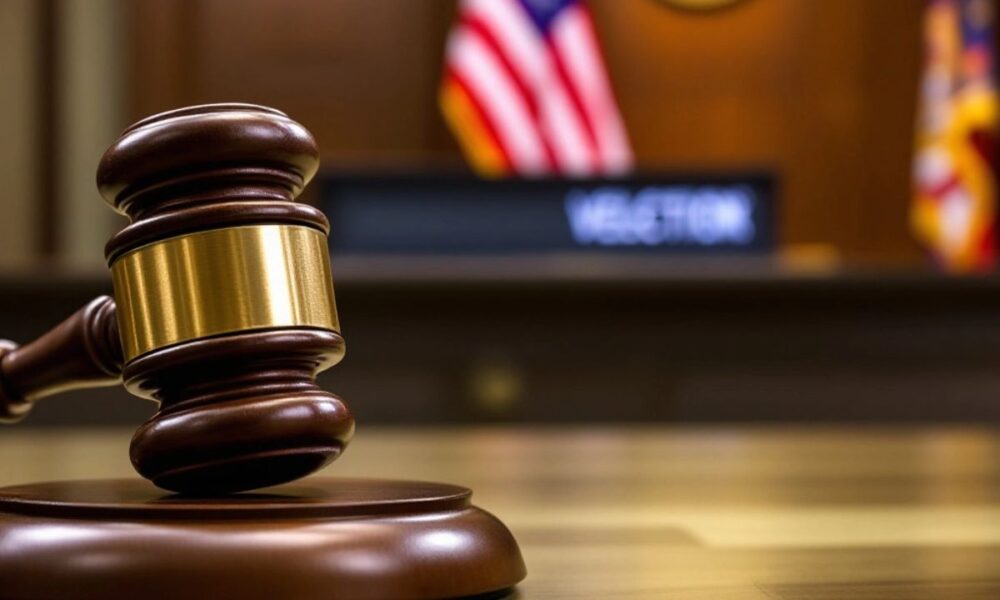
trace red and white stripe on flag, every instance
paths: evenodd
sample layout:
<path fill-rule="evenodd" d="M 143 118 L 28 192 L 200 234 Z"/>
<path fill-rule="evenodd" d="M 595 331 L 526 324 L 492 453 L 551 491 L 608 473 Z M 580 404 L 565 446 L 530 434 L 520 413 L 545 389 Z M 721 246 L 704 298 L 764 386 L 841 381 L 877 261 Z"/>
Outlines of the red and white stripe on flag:
<path fill-rule="evenodd" d="M 474 167 L 485 175 L 540 176 L 554 174 L 573 176 L 616 175 L 631 170 L 634 158 L 608 77 L 589 11 L 579 0 L 462 0 L 459 7 L 459 19 L 449 36 L 441 95 L 442 110 Z"/>

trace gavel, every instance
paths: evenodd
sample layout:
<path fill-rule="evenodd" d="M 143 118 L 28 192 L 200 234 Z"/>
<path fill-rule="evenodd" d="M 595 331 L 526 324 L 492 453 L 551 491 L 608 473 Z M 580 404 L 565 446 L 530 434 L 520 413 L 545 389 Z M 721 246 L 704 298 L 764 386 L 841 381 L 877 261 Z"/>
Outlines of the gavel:
<path fill-rule="evenodd" d="M 280 111 L 250 104 L 217 104 L 184 108 L 149 117 L 130 126 L 104 154 L 97 172 L 98 189 L 106 201 L 131 222 L 108 241 L 105 252 L 113 280 L 114 298 L 100 296 L 40 338 L 24 346 L 0 341 L 0 420 L 15 421 L 38 399 L 72 389 L 122 383 L 131 394 L 159 402 L 156 413 L 135 432 L 129 456 L 138 473 L 164 489 L 191 494 L 230 493 L 288 482 L 314 472 L 339 456 L 353 435 L 354 421 L 344 402 L 316 385 L 316 374 L 338 363 L 346 350 L 338 322 L 327 245 L 329 223 L 320 210 L 294 201 L 318 170 L 318 148 L 309 131 Z"/>

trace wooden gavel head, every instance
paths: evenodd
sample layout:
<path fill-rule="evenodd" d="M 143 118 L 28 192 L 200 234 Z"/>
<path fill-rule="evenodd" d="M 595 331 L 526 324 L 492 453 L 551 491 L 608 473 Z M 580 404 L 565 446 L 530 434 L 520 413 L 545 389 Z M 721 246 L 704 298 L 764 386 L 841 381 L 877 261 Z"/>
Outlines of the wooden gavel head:
<path fill-rule="evenodd" d="M 135 432 L 129 453 L 136 470 L 162 488 L 188 493 L 214 493 L 244 490 L 290 481 L 313 472 L 339 456 L 353 434 L 354 421 L 343 401 L 315 385 L 315 374 L 337 363 L 344 353 L 334 298 L 327 245 L 328 223 L 321 211 L 294 201 L 318 169 L 318 151 L 310 132 L 278 110 L 243 104 L 221 104 L 186 108 L 152 116 L 129 127 L 104 155 L 96 177 L 103 198 L 132 222 L 107 242 L 106 253 L 114 285 L 114 300 L 100 298 L 48 335 L 23 349 L 0 345 L 0 405 L 6 405 L 7 417 L 19 415 L 34 399 L 69 386 L 106 383 L 118 373 L 130 393 L 160 402 L 158 411 Z"/>

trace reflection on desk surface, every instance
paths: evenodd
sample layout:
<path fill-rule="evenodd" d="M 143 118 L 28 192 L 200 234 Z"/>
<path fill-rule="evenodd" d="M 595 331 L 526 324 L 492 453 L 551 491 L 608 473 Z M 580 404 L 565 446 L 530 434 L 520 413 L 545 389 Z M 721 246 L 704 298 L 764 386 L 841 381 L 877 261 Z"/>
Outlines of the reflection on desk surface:
<path fill-rule="evenodd" d="M 476 503 L 501 516 L 519 539 L 529 568 L 529 578 L 519 587 L 518 600 L 586 598 L 718 598 L 747 599 L 934 598 L 994 600 L 1000 596 L 1000 431 L 984 429 L 676 428 L 456 428 L 448 429 L 362 429 L 344 457 L 320 476 L 400 477 L 447 481 L 473 487 Z M 127 457 L 130 430 L 19 430 L 0 430 L 0 485 L 50 479 L 133 476 Z"/>

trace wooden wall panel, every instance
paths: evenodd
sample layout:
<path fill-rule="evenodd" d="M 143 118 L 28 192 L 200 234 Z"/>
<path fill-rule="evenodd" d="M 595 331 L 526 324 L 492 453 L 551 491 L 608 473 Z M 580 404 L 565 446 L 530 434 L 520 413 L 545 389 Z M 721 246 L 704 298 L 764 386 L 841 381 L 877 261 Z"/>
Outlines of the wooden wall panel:
<path fill-rule="evenodd" d="M 40 4 L 29 0 L 11 0 L 0 3 L 0 126 L 0 187 L 3 191 L 0 201 L 0 268 L 22 268 L 36 259 L 41 241 L 37 225 L 41 220 L 41 196 L 37 184 L 40 177 L 41 132 L 40 87 L 38 77 L 40 66 L 39 48 L 40 22 Z"/>
<path fill-rule="evenodd" d="M 920 258 L 906 228 L 906 204 L 909 193 L 909 164 L 920 58 L 920 3 L 912 0 L 848 0 L 805 2 L 798 0 L 749 0 L 729 10 L 704 14 L 667 10 L 655 2 L 639 1 L 591 3 L 620 102 L 641 164 L 648 169 L 735 169 L 757 166 L 776 170 L 781 178 L 784 200 L 781 228 L 786 243 L 830 243 L 842 249 L 848 258 L 866 262 L 908 262 Z"/>
<path fill-rule="evenodd" d="M 346 168 L 384 164 L 420 166 L 443 160 L 453 166 L 462 165 L 455 146 L 447 137 L 436 108 L 436 89 L 442 62 L 444 38 L 455 8 L 450 0 L 398 1 L 226 0 L 168 2 L 161 0 L 144 0 L 133 5 L 134 65 L 133 117 L 184 104 L 225 101 L 257 102 L 282 108 L 307 125 L 316 136 L 326 165 Z"/>
<path fill-rule="evenodd" d="M 779 174 L 783 193 L 781 235 L 784 243 L 821 243 L 836 246 L 849 261 L 867 265 L 919 263 L 920 254 L 906 229 L 911 147 L 920 58 L 921 2 L 914 0 L 747 0 L 730 9 L 702 14 L 671 9 L 654 0 L 591 0 L 591 7 L 642 170 L 769 169 Z M 454 0 L 202 0 L 137 0 L 129 5 L 132 37 L 133 117 L 188 103 L 231 100 L 257 101 L 284 108 L 317 134 L 327 167 L 461 168 L 462 160 L 436 109 L 436 93 L 446 33 L 455 13 Z"/>
<path fill-rule="evenodd" d="M 614 282 L 438 282 L 417 286 L 337 280 L 337 301 L 349 350 L 344 361 L 320 376 L 321 386 L 345 398 L 360 425 L 500 421 L 531 423 L 701 421 L 901 422 L 1000 424 L 1000 312 L 1000 279 L 947 280 L 943 278 L 883 276 L 824 279 L 745 279 L 722 282 L 696 278 L 625 284 Z M 97 294 L 110 292 L 108 279 L 62 279 L 39 273 L 30 278 L 0 278 L 0 334 L 22 343 L 37 337 Z M 39 402 L 25 424 L 138 424 L 152 413 L 154 405 L 115 388 L 86 390 Z"/>
<path fill-rule="evenodd" d="M 85 4 L 74 0 L 57 0 L 55 4 L 58 38 L 55 44 L 57 68 L 53 143 L 58 149 L 54 168 L 45 175 L 54 178 L 55 190 L 53 226 L 57 243 L 54 249 L 59 263 L 65 267 L 102 273 L 107 269 L 103 248 L 108 239 L 124 225 L 125 219 L 111 211 L 96 189 L 95 173 L 100 157 L 128 123 L 124 122 L 123 94 L 121 5 L 125 0 L 88 0 Z"/>

